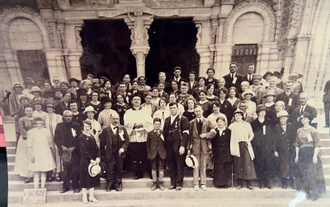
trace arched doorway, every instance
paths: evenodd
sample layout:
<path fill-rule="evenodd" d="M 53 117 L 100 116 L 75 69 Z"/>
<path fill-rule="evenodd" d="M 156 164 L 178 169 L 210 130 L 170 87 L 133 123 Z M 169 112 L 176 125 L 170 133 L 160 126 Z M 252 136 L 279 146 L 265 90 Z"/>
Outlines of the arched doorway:
<path fill-rule="evenodd" d="M 180 66 L 182 69 L 182 77 L 187 78 L 189 71 L 193 70 L 198 72 L 199 64 L 199 56 L 195 49 L 197 30 L 194 23 L 190 17 L 186 19 L 155 19 L 148 30 L 150 50 L 146 58 L 146 76 L 148 79 L 148 85 L 153 85 L 158 82 L 158 73 L 162 71 L 167 73 L 167 80 L 173 77 L 172 69 L 176 66 Z"/>

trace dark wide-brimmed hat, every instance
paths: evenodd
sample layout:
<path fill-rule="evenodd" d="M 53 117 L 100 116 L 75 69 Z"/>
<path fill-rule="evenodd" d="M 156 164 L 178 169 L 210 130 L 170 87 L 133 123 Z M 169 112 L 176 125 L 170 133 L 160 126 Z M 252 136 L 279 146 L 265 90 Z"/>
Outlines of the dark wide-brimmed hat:
<path fill-rule="evenodd" d="M 311 114 L 307 112 L 303 112 L 302 116 L 301 114 L 300 117 L 301 119 L 306 117 L 307 118 L 311 121 L 313 118 Z"/>
<path fill-rule="evenodd" d="M 238 110 L 234 111 L 234 114 L 239 113 L 243 115 L 244 115 L 244 112 L 240 109 L 236 109 Z"/>
<path fill-rule="evenodd" d="M 75 78 L 71 78 L 67 81 L 71 84 L 72 81 L 77 82 L 77 84 L 80 84 L 81 81 Z"/>
<path fill-rule="evenodd" d="M 35 100 L 35 102 L 34 100 L 32 104 L 35 105 L 42 105 L 43 107 L 43 102 L 40 100 Z"/>
<path fill-rule="evenodd" d="M 263 98 L 265 98 L 269 96 L 273 96 L 276 97 L 277 96 L 276 93 L 275 93 L 271 91 L 267 91 L 267 92 L 264 96 L 263 94 Z"/>
<path fill-rule="evenodd" d="M 91 177 L 95 177 L 96 176 L 101 172 L 101 168 L 99 164 L 94 164 L 90 163 L 88 167 L 88 172 Z"/>
<path fill-rule="evenodd" d="M 61 156 L 62 161 L 66 163 L 71 163 L 72 161 L 72 155 L 71 151 L 67 150 L 64 150 Z"/>
<path fill-rule="evenodd" d="M 272 72 L 268 71 L 263 75 L 263 79 L 267 79 L 265 78 L 269 75 L 272 76 L 274 74 Z"/>
<path fill-rule="evenodd" d="M 188 155 L 185 160 L 186 163 L 188 167 L 197 168 L 199 164 L 198 165 L 198 161 L 196 157 L 192 154 L 190 155 Z"/>
<path fill-rule="evenodd" d="M 276 71 L 274 71 L 272 75 L 273 76 L 278 77 L 276 78 L 281 78 L 282 76 L 282 74 L 280 72 Z"/>
<path fill-rule="evenodd" d="M 266 108 L 265 105 L 261 104 L 257 106 L 256 111 L 258 113 L 261 111 L 265 110 L 266 112 Z"/>
<path fill-rule="evenodd" d="M 101 98 L 101 104 L 104 105 L 106 103 L 111 102 L 112 104 L 112 99 L 110 98 L 111 97 L 105 96 Z"/>

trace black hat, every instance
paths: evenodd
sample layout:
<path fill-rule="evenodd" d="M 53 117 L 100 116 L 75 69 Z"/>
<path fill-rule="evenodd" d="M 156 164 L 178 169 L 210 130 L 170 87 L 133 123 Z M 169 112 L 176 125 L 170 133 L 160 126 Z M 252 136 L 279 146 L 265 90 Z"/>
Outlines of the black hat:
<path fill-rule="evenodd" d="M 104 105 L 106 103 L 111 102 L 112 104 L 112 99 L 109 98 L 111 97 L 105 96 L 101 98 L 101 104 Z"/>
<path fill-rule="evenodd" d="M 280 72 L 276 71 L 274 72 L 273 72 L 272 76 L 274 76 L 278 78 L 282 78 L 280 77 L 282 76 Z"/>
<path fill-rule="evenodd" d="M 256 111 L 258 113 L 261 111 L 265 110 L 266 112 L 266 108 L 265 105 L 261 104 L 257 106 Z"/>
<path fill-rule="evenodd" d="M 304 118 L 305 117 L 309 119 L 311 121 L 313 118 L 311 114 L 307 112 L 304 112 L 300 117 L 300 118 Z"/>
<path fill-rule="evenodd" d="M 272 72 L 268 71 L 263 75 L 263 79 L 267 79 L 265 78 L 269 75 L 272 76 L 274 74 Z"/>
<path fill-rule="evenodd" d="M 74 81 L 78 83 L 79 85 L 81 81 L 75 78 L 70 78 L 68 82 L 71 84 L 72 81 Z"/>
<path fill-rule="evenodd" d="M 78 90 L 78 96 L 87 95 L 87 90 L 85 89 L 82 89 Z"/>
<path fill-rule="evenodd" d="M 173 72 L 177 70 L 183 71 L 181 70 L 183 69 L 179 66 L 176 66 L 173 68 Z"/>

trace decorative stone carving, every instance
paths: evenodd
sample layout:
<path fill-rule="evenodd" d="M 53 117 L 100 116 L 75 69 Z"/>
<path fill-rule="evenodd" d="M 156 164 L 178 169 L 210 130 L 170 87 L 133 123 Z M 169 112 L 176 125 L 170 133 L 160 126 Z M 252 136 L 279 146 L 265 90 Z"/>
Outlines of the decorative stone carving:
<path fill-rule="evenodd" d="M 204 6 L 203 3 L 204 0 L 191 0 L 181 1 L 173 0 L 171 1 L 159 0 L 160 7 L 170 7 L 174 8 L 181 7 L 200 7 Z"/>
<path fill-rule="evenodd" d="M 275 32 L 275 17 L 274 12 L 271 7 L 267 4 L 259 0 L 254 0 L 256 1 L 249 1 L 243 2 L 236 6 L 230 13 L 226 19 L 223 30 L 223 34 L 222 39 L 223 43 L 226 43 L 228 34 L 230 35 L 229 27 L 231 30 L 237 18 L 243 14 L 249 12 L 254 12 L 258 13 L 263 17 L 264 21 L 267 21 L 266 27 L 267 31 L 264 32 L 269 35 L 266 38 L 265 36 L 264 41 L 274 42 Z"/>
<path fill-rule="evenodd" d="M 85 8 L 106 8 L 113 7 L 117 2 L 118 4 L 118 0 L 74 0 L 73 2 L 72 0 L 70 7 L 73 8 L 80 8 L 78 9 Z"/>
<path fill-rule="evenodd" d="M 66 41 L 65 34 L 65 30 L 66 29 L 62 28 L 58 30 L 59 37 L 60 37 L 61 46 L 64 50 L 66 47 Z"/>
<path fill-rule="evenodd" d="M 78 48 L 79 46 L 82 47 L 81 44 L 81 39 L 82 41 L 80 34 L 80 32 L 82 28 L 81 26 L 76 26 L 75 29 L 75 34 L 77 46 Z"/>
<path fill-rule="evenodd" d="M 202 28 L 202 24 L 200 23 L 196 23 L 195 25 L 197 29 L 196 40 L 197 38 L 196 45 L 201 45 L 201 33 L 202 29 L 200 28 Z"/>
<path fill-rule="evenodd" d="M 17 5 L 13 5 L 15 6 L 10 6 L 3 9 L 0 13 L 0 24 L 3 24 L 4 18 L 9 16 L 10 14 L 15 13 L 15 14 L 14 18 L 20 17 L 29 18 L 25 16 L 28 15 L 32 17 L 29 19 L 33 21 L 40 27 L 41 30 L 46 30 L 45 32 L 47 33 L 50 46 L 53 48 L 55 47 L 55 43 L 54 36 L 51 26 L 49 24 L 39 13 L 32 9 L 28 7 Z M 5 38 L 7 34 L 6 35 L 7 31 L 6 31 L 2 28 L 0 28 L 0 35 L 1 39 L 0 44 L 0 48 L 2 48 L 6 46 L 2 43 L 6 40 L 9 44 L 9 40 Z M 26 15 L 20 15 L 20 13 L 22 13 L 26 14 Z M 39 26 L 44 26 L 42 27 Z"/>
<path fill-rule="evenodd" d="M 137 73 L 137 77 L 141 76 L 145 76 L 145 58 L 147 55 L 149 51 L 149 48 L 131 48 L 132 53 L 136 59 Z"/>

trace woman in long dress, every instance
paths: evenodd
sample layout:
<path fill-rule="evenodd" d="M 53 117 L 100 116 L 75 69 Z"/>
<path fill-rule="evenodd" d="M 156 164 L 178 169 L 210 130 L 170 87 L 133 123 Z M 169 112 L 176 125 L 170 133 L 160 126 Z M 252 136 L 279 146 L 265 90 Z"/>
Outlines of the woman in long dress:
<path fill-rule="evenodd" d="M 290 183 L 290 187 L 294 189 L 295 188 L 294 183 L 294 170 L 295 166 L 294 162 L 295 154 L 295 148 L 294 143 L 296 139 L 296 133 L 297 131 L 294 125 L 288 122 L 289 116 L 288 112 L 284 110 L 277 113 L 277 117 L 279 118 L 279 124 L 276 125 L 274 129 L 275 133 L 275 156 L 279 158 L 279 173 L 281 180 L 282 188 L 285 189 L 287 188 L 287 182 L 289 178 Z"/>
<path fill-rule="evenodd" d="M 215 129 L 216 133 L 215 137 L 211 139 L 213 156 L 214 168 L 213 182 L 215 187 L 222 188 L 227 188 L 231 185 L 232 167 L 232 157 L 230 151 L 230 146 L 231 130 L 227 128 L 227 120 L 226 116 L 222 114 L 216 118 L 216 127 Z"/>
<path fill-rule="evenodd" d="M 100 162 L 100 158 L 101 156 L 100 151 L 92 134 L 91 135 L 92 124 L 90 121 L 86 120 L 84 121 L 83 122 L 83 131 L 78 140 L 79 140 L 79 148 L 81 156 L 80 163 L 80 184 L 82 188 L 83 197 L 82 199 L 84 204 L 88 203 L 87 196 L 87 188 L 89 188 L 89 201 L 92 202 L 98 203 L 98 201 L 94 196 L 94 188 L 100 186 L 100 174 L 98 174 L 94 177 L 91 177 L 89 173 L 88 172 L 88 167 L 90 163 L 95 164 L 99 164 Z"/>
<path fill-rule="evenodd" d="M 28 165 L 28 161 L 27 154 L 28 156 L 27 147 L 27 134 L 29 130 L 33 128 L 34 125 L 33 108 L 32 106 L 28 104 L 24 106 L 25 116 L 19 119 L 19 123 L 20 137 L 19 136 L 16 152 L 15 163 L 15 167 L 14 172 L 22 177 L 26 177 L 28 179 L 24 182 L 32 182 L 33 178 L 33 172 L 29 169 Z"/>
<path fill-rule="evenodd" d="M 297 130 L 297 137 L 295 143 L 296 154 L 295 161 L 298 166 L 298 170 L 299 184 L 296 189 L 304 191 L 313 201 L 317 200 L 320 194 L 326 192 L 323 171 L 322 163 L 320 159 L 319 152 L 320 145 L 319 138 L 319 134 L 317 130 L 309 124 L 313 118 L 308 112 L 304 112 L 301 117 L 301 122 L 303 125 L 303 127 Z"/>
<path fill-rule="evenodd" d="M 243 111 L 238 109 L 234 113 L 235 122 L 234 122 L 228 127 L 231 131 L 231 135 L 230 148 L 231 154 L 233 157 L 233 162 L 234 178 L 238 181 L 237 189 L 241 189 L 243 186 L 242 180 L 247 180 L 247 188 L 253 191 L 253 187 L 251 185 L 251 180 L 257 178 L 254 167 L 253 160 L 255 158 L 251 142 L 254 136 L 251 125 L 247 122 L 243 121 Z"/>
<path fill-rule="evenodd" d="M 63 171 L 63 164 L 61 159 L 59 153 L 58 149 L 54 142 L 54 136 L 56 127 L 58 123 L 62 122 L 62 116 L 58 114 L 54 113 L 54 107 L 53 103 L 47 103 L 46 101 L 45 105 L 47 112 L 47 113 L 45 117 L 45 125 L 48 130 L 50 130 L 52 139 L 55 147 L 54 149 L 55 151 L 54 158 L 56 166 L 55 170 L 53 172 L 52 176 L 52 180 L 56 179 L 57 182 L 61 181 L 60 173 Z"/>
<path fill-rule="evenodd" d="M 39 188 L 39 180 L 41 180 L 41 188 L 45 188 L 46 179 L 46 175 L 47 171 L 51 171 L 51 170 L 55 169 L 54 152 L 54 143 L 51 136 L 51 132 L 46 128 L 44 126 L 44 120 L 40 117 L 35 118 L 35 123 L 36 127 L 28 131 L 27 135 L 28 139 L 27 140 L 27 144 L 29 164 L 29 168 L 34 174 L 34 188 Z"/>
<path fill-rule="evenodd" d="M 91 106 L 89 106 L 85 108 L 84 114 L 87 114 L 87 119 L 85 120 L 91 122 L 91 126 L 90 133 L 95 139 L 97 146 L 100 147 L 100 143 L 99 134 L 101 133 L 102 129 L 100 123 L 94 118 L 97 111 Z"/>

